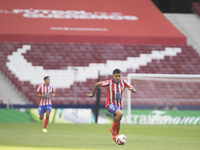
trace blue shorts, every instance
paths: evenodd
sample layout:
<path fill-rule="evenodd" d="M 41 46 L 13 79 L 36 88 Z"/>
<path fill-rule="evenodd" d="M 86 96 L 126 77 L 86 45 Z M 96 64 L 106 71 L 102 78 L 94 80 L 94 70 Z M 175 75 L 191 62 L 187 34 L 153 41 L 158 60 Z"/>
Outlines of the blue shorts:
<path fill-rule="evenodd" d="M 52 109 L 52 105 L 46 105 L 44 106 L 40 106 L 38 107 L 38 111 L 39 115 L 43 115 L 46 111 L 50 111 L 50 113 Z"/>
<path fill-rule="evenodd" d="M 113 104 L 109 105 L 106 107 L 109 112 L 113 114 L 114 118 L 116 116 L 115 113 L 117 109 L 121 109 L 122 111 L 122 108 L 120 108 Z"/>

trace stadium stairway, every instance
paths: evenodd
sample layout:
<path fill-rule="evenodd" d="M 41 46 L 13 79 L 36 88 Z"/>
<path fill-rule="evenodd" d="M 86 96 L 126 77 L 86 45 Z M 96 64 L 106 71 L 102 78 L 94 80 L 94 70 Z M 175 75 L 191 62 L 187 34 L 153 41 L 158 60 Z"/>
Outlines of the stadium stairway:
<path fill-rule="evenodd" d="M 28 104 L 33 103 L 27 99 L 29 98 L 26 98 L 22 92 L 18 90 L 12 82 L 0 71 L 0 101 L 1 99 L 2 103 L 7 104 Z"/>
<path fill-rule="evenodd" d="M 200 55 L 200 17 L 196 14 L 180 14 L 166 13 L 164 14 L 171 23 L 185 35 L 187 36 L 187 45 L 192 45 L 197 51 Z"/>
<path fill-rule="evenodd" d="M 36 87 L 43 82 L 42 78 L 46 75 L 51 75 L 51 83 L 55 86 L 56 96 L 53 100 L 53 104 L 74 104 L 74 88 L 76 88 L 77 104 L 95 104 L 95 98 L 88 98 L 85 94 L 91 93 L 94 85 L 97 80 L 98 69 L 101 72 L 100 80 L 103 81 L 111 78 L 112 70 L 118 67 L 122 70 L 123 77 L 129 73 L 170 74 L 200 74 L 200 56 L 192 46 L 178 45 L 139 45 L 103 44 L 81 43 L 44 43 L 22 42 L 0 42 L 0 69 L 11 81 L 32 103 L 37 104 L 39 99 L 35 95 Z M 200 93 L 196 90 L 186 91 L 181 91 L 187 94 L 180 94 L 180 88 L 173 91 L 169 88 L 174 86 L 167 83 L 164 89 L 160 88 L 160 83 L 134 82 L 133 85 L 138 88 L 138 93 L 134 97 L 132 104 L 164 105 L 168 104 L 179 105 L 200 105 L 199 96 L 200 98 Z M 106 97 L 106 89 L 102 89 L 101 104 L 105 103 Z M 200 89 L 200 84 L 191 84 L 191 88 L 196 89 Z M 183 87 L 186 85 L 176 83 L 177 87 Z M 152 100 L 156 94 L 155 91 L 157 91 L 157 99 Z M 77 68 L 78 72 L 74 72 L 73 67 Z M 153 88 L 146 89 L 148 86 Z M 75 87 L 75 82 L 76 80 L 77 86 Z M 166 94 L 162 94 L 164 90 Z"/>

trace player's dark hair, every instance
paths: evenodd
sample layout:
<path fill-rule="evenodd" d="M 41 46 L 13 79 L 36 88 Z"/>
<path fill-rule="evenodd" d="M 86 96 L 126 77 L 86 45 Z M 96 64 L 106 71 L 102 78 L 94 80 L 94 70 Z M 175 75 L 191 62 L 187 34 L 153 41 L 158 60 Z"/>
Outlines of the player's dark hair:
<path fill-rule="evenodd" d="M 121 70 L 119 69 L 115 69 L 113 72 L 113 76 L 115 73 L 120 74 L 121 72 Z"/>
<path fill-rule="evenodd" d="M 50 78 L 50 76 L 45 76 L 44 79 L 45 80 L 48 78 Z"/>

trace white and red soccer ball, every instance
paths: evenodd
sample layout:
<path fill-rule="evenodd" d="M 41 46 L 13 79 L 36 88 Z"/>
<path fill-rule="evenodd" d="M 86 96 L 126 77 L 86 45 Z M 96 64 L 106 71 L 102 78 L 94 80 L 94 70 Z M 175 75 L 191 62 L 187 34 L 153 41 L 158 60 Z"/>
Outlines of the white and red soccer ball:
<path fill-rule="evenodd" d="M 116 139 L 116 143 L 119 145 L 124 145 L 127 141 L 127 139 L 125 135 L 121 134 L 119 135 L 118 135 Z"/>

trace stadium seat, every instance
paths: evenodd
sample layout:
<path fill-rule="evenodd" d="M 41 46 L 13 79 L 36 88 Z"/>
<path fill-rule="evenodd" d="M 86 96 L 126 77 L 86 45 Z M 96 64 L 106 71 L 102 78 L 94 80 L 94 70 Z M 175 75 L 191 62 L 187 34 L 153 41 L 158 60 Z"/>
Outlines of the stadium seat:
<path fill-rule="evenodd" d="M 53 76 L 57 76 L 57 70 L 64 70 L 68 69 L 72 66 L 77 67 L 79 74 L 77 74 L 78 81 L 77 84 L 77 104 L 95 104 L 95 97 L 89 99 L 85 94 L 92 92 L 94 84 L 97 82 L 97 75 L 92 72 L 90 74 L 84 73 L 88 66 L 93 70 L 100 69 L 100 80 L 102 81 L 107 80 L 112 78 L 112 70 L 115 68 L 120 68 L 124 77 L 129 73 L 164 74 L 200 74 L 200 57 L 193 47 L 189 46 L 175 45 L 140 45 L 126 44 L 124 45 L 118 44 L 73 43 L 43 43 L 31 42 L 27 43 L 23 42 L 0 42 L 0 48 L 4 48 L 5 50 L 0 52 L 0 69 L 27 98 L 34 103 L 38 103 L 38 99 L 34 95 L 29 93 L 34 93 L 39 83 L 34 85 L 32 83 L 43 80 L 34 76 L 34 74 L 41 74 L 41 79 L 43 76 L 42 69 L 46 69 L 50 71 Z M 133 104 L 163 105 L 167 104 L 190 105 L 196 105 L 200 103 L 199 101 L 200 93 L 194 90 L 188 91 L 180 91 L 180 88 L 174 88 L 174 90 L 170 90 L 172 85 L 168 84 L 162 85 L 164 83 L 154 82 L 134 81 L 132 83 L 137 89 L 138 93 L 134 95 Z M 60 104 L 74 104 L 74 83 L 67 88 L 64 86 L 73 80 L 75 76 L 67 76 L 67 73 L 63 71 L 63 73 L 66 77 L 65 81 L 56 80 L 60 87 L 55 89 L 56 93 L 56 97 L 53 99 L 53 103 Z M 31 44 L 31 50 L 29 50 L 25 53 L 23 55 L 27 62 L 34 67 L 34 70 L 29 69 L 28 65 L 24 66 L 16 66 L 8 63 L 11 55 L 17 53 L 17 48 L 21 48 L 25 44 Z M 9 69 L 17 70 L 21 67 L 27 67 L 25 72 L 19 72 L 20 79 Z M 106 89 L 102 89 L 101 104 L 105 103 L 106 97 Z M 200 89 L 200 85 L 198 84 L 191 84 L 192 88 Z M 33 76 L 30 81 L 25 80 L 30 72 Z M 182 87 L 186 85 L 177 82 L 176 87 Z M 21 57 L 16 55 L 15 59 L 21 62 Z M 159 99 L 154 99 L 155 93 Z M 73 74 L 73 70 L 67 70 Z M 148 86 L 150 90 L 145 90 Z M 156 94 L 155 91 L 159 91 Z M 23 79 L 26 81 L 21 81 Z"/>

